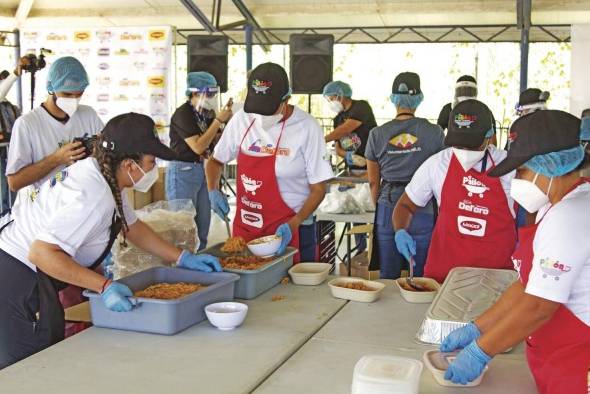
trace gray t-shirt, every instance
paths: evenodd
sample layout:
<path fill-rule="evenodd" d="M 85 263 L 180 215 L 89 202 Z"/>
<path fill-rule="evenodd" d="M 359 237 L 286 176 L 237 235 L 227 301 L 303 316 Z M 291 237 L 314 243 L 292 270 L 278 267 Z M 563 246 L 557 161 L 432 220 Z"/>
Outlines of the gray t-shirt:
<path fill-rule="evenodd" d="M 410 182 L 415 172 L 429 157 L 445 148 L 444 143 L 444 135 L 440 127 L 422 118 L 412 118 L 405 120 L 393 120 L 371 130 L 365 153 L 367 159 L 378 163 L 381 177 L 384 181 L 397 182 Z M 379 202 L 387 202 L 388 198 L 384 194 L 385 188 L 380 195 Z"/>

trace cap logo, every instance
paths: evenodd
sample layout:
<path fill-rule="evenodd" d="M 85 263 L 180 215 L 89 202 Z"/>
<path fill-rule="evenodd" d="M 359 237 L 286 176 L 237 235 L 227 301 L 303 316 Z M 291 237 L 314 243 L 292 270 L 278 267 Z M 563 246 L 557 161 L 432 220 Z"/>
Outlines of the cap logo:
<path fill-rule="evenodd" d="M 473 123 L 477 121 L 477 117 L 476 115 L 466 114 L 460 114 L 460 113 L 455 115 L 455 119 L 454 120 L 457 126 L 470 128 Z"/>
<path fill-rule="evenodd" d="M 256 94 L 267 94 L 272 85 L 272 81 L 265 81 L 256 79 L 252 81 L 252 87 L 254 90 Z"/>

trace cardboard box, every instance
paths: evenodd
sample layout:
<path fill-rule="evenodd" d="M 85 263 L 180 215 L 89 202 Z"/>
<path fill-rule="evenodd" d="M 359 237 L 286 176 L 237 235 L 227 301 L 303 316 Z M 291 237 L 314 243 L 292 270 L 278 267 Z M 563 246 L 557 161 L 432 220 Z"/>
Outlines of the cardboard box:
<path fill-rule="evenodd" d="M 152 203 L 152 192 L 151 190 L 146 193 L 142 193 L 135 190 L 131 188 L 126 189 L 128 198 L 131 206 L 136 210 L 140 209 L 149 204 Z"/>
<path fill-rule="evenodd" d="M 369 280 L 376 280 L 380 278 L 380 271 L 369 271 L 369 261 L 368 252 L 366 251 L 352 258 L 351 277 L 357 277 Z M 347 270 L 345 264 L 340 263 L 339 275 L 343 276 L 347 276 Z"/>
<path fill-rule="evenodd" d="M 158 172 L 159 170 L 159 178 L 153 186 L 151 190 L 152 192 L 152 202 L 154 202 L 166 200 L 165 181 L 166 171 L 166 167 L 159 167 Z"/>

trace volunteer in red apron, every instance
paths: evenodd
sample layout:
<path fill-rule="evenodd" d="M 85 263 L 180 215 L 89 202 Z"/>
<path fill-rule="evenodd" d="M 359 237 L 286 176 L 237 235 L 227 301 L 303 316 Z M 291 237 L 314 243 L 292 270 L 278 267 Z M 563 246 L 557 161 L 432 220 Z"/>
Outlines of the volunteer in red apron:
<path fill-rule="evenodd" d="M 464 348 L 446 372 L 445 378 L 457 383 L 465 384 L 477 378 L 493 356 L 526 340 L 528 361 L 540 394 L 587 394 L 589 386 L 590 354 L 590 244 L 587 231 L 590 220 L 590 180 L 580 176 L 585 154 L 579 142 L 581 120 L 563 111 L 541 110 L 515 121 L 511 129 L 512 145 L 507 157 L 490 175 L 499 176 L 518 168 L 511 190 L 513 198 L 530 213 L 537 212 L 536 223 L 519 229 L 519 245 L 512 258 L 520 277 L 490 309 L 474 322 L 453 332 L 442 342 L 441 351 L 449 351 Z"/>
<path fill-rule="evenodd" d="M 334 177 L 327 156 L 322 130 L 314 117 L 287 103 L 291 94 L 287 74 L 281 66 L 271 63 L 265 63 L 253 70 L 248 80 L 248 90 L 243 111 L 238 111 L 227 125 L 220 140 L 215 148 L 212 159 L 207 162 L 206 169 L 210 200 L 213 211 L 226 221 L 230 210 L 227 199 L 218 189 L 223 164 L 237 159 L 237 189 L 236 214 L 233 224 L 233 235 L 242 237 L 248 241 L 263 236 L 277 234 L 283 238 L 278 254 L 283 254 L 287 245 L 299 248 L 303 262 L 316 260 L 316 239 L 315 222 L 312 215 L 325 196 L 325 181 Z"/>
<path fill-rule="evenodd" d="M 107 279 L 94 271 L 107 254 L 121 229 L 128 241 L 165 261 L 177 262 L 179 267 L 207 272 L 222 271 L 218 259 L 209 255 L 197 255 L 180 249 L 163 239 L 136 217 L 127 200 L 124 187 L 146 192 L 158 178 L 158 171 L 155 161 L 156 157 L 167 160 L 176 159 L 175 153 L 161 143 L 155 134 L 154 121 L 147 116 L 131 113 L 117 116 L 106 125 L 91 157 L 79 161 L 60 171 L 15 206 L 13 211 L 0 219 L 0 369 L 56 343 L 64 338 L 64 311 L 58 299 L 58 291 L 69 283 L 100 293 L 106 307 L 119 313 L 133 309 L 128 297 L 133 295 L 127 285 Z"/>
<path fill-rule="evenodd" d="M 394 209 L 393 218 L 396 245 L 401 254 L 408 259 L 416 253 L 416 244 L 407 230 L 412 217 L 418 208 L 425 206 L 434 195 L 440 207 L 425 265 L 424 276 L 432 278 L 442 283 L 451 269 L 457 267 L 512 268 L 510 257 L 515 248 L 516 238 L 513 205 L 509 195 L 510 183 L 514 172 L 499 179 L 490 177 L 489 173 L 499 161 L 506 157 L 506 153 L 489 144 L 494 132 L 491 112 L 486 105 L 476 100 L 466 100 L 458 104 L 451 113 L 445 144 L 450 147 L 429 158 L 416 172 Z"/>

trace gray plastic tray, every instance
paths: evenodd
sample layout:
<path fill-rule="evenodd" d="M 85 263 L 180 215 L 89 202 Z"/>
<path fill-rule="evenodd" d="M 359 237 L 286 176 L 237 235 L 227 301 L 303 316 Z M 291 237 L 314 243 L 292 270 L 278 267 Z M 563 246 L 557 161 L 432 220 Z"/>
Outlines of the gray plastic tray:
<path fill-rule="evenodd" d="M 238 274 L 240 278 L 235 287 L 235 298 L 244 299 L 252 299 L 263 293 L 278 284 L 284 277 L 288 276 L 288 269 L 292 267 L 293 263 L 293 257 L 297 252 L 297 248 L 288 247 L 285 253 L 268 264 L 257 270 L 246 270 L 224 269 L 224 271 Z M 223 245 L 222 242 L 200 252 L 210 254 L 220 258 L 235 255 L 222 252 L 220 249 Z M 251 255 L 250 251 L 238 255 Z"/>
<path fill-rule="evenodd" d="M 416 335 L 416 339 L 421 342 L 439 345 L 450 332 L 465 325 L 474 320 L 493 305 L 501 295 L 518 277 L 517 273 L 511 270 L 458 267 L 451 270 L 444 283 L 426 313 L 425 318 Z"/>
<path fill-rule="evenodd" d="M 170 335 L 175 334 L 206 319 L 204 307 L 209 304 L 217 302 L 230 301 L 234 298 L 234 286 L 239 277 L 230 273 L 203 273 L 179 268 L 155 267 L 118 280 L 135 292 L 156 283 L 176 283 L 180 282 L 206 284 L 207 288 L 176 300 L 160 300 L 144 298 L 132 298 L 132 302 L 137 305 L 129 312 L 115 312 L 106 308 L 99 294 L 88 290 L 84 290 L 84 295 L 89 298 L 92 320 L 93 324 L 98 327 L 110 328 Z"/>

